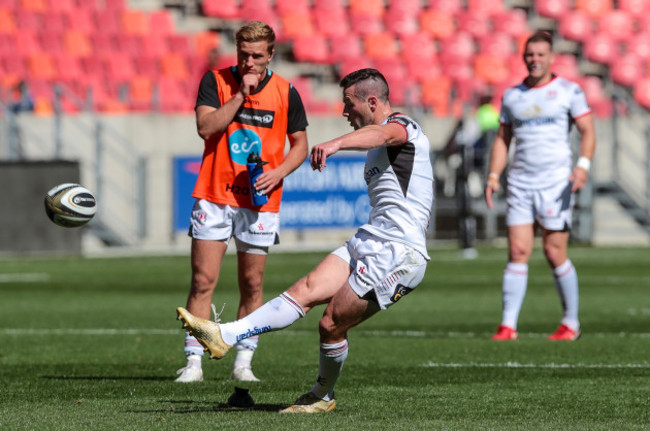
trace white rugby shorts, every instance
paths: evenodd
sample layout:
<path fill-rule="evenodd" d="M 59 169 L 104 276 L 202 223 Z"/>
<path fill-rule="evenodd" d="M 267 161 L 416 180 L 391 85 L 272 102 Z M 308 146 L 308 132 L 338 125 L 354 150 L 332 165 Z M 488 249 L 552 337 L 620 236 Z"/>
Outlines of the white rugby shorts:
<path fill-rule="evenodd" d="M 506 225 L 511 226 L 533 224 L 536 220 L 545 230 L 560 231 L 571 228 L 575 195 L 571 191 L 571 183 L 564 181 L 547 188 L 534 190 L 508 186 L 506 202 L 507 202 Z"/>
<path fill-rule="evenodd" d="M 403 243 L 383 239 L 375 236 L 363 230 L 359 230 L 346 244 L 331 252 L 349 263 L 352 272 L 348 280 L 350 285 L 356 294 L 363 298 L 369 299 L 378 304 L 381 309 L 385 309 L 416 288 L 424 276 L 428 260 L 420 253 L 413 248 Z"/>
<path fill-rule="evenodd" d="M 191 215 L 188 235 L 195 239 L 206 240 L 212 240 L 228 242 L 232 236 L 238 241 L 258 247 L 268 247 L 279 243 L 279 236 L 280 220 L 279 213 L 260 212 L 249 209 L 218 204 L 202 199 L 196 199 Z"/>

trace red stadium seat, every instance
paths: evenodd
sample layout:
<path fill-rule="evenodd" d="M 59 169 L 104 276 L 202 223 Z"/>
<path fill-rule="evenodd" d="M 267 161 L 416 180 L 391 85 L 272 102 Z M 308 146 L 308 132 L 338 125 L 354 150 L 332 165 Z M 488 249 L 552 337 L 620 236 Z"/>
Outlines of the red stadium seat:
<path fill-rule="evenodd" d="M 135 56 L 139 55 L 142 51 L 142 38 L 138 35 L 123 33 L 117 33 L 113 38 L 116 49 L 119 53 L 126 54 L 131 56 Z"/>
<path fill-rule="evenodd" d="M 59 12 L 68 14 L 77 10 L 76 4 L 74 0 L 47 0 L 46 5 L 47 10 L 51 12 Z"/>
<path fill-rule="evenodd" d="M 456 15 L 458 26 L 458 30 L 469 34 L 475 38 L 480 38 L 490 33 L 492 31 L 489 20 L 483 14 L 470 10 L 466 11 L 462 11 Z"/>
<path fill-rule="evenodd" d="M 650 9 L 650 0 L 617 0 L 617 5 L 619 9 L 628 12 L 634 16 L 639 17 L 647 14 Z"/>
<path fill-rule="evenodd" d="M 90 36 L 90 33 L 95 31 L 95 27 L 94 18 L 92 13 L 90 9 L 77 8 L 73 13 L 67 14 L 66 25 L 69 30 L 75 30 L 80 31 Z"/>
<path fill-rule="evenodd" d="M 162 78 L 157 81 L 158 109 L 162 112 L 188 112 L 192 110 L 194 106 L 195 100 L 188 95 L 180 82 L 176 80 L 168 78 Z"/>
<path fill-rule="evenodd" d="M 650 77 L 646 77 L 641 79 L 634 85 L 633 96 L 636 102 L 647 109 L 650 109 Z"/>
<path fill-rule="evenodd" d="M 341 78 L 348 74 L 354 71 L 365 68 L 369 68 L 374 67 L 374 63 L 369 59 L 362 55 L 358 57 L 346 59 L 338 65 L 338 73 Z"/>
<path fill-rule="evenodd" d="M 294 38 L 293 43 L 293 54 L 296 60 L 300 62 L 327 63 L 330 61 L 329 50 L 327 39 L 323 34 L 312 34 L 310 35 L 301 35 Z"/>
<path fill-rule="evenodd" d="M 508 82 L 505 86 L 511 86 L 519 84 L 527 77 L 528 71 L 525 64 L 522 59 L 521 55 L 516 54 L 511 56 L 507 59 L 508 67 L 510 74 Z"/>
<path fill-rule="evenodd" d="M 491 32 L 477 40 L 479 53 L 502 56 L 504 59 L 511 55 L 515 54 L 516 52 L 514 41 L 508 34 L 499 32 Z"/>
<path fill-rule="evenodd" d="M 504 11 L 504 7 L 503 0 L 467 0 L 467 8 L 468 10 L 483 16 L 486 17 L 498 14 Z"/>
<path fill-rule="evenodd" d="M 167 39 L 164 35 L 154 34 L 156 33 L 151 33 L 141 38 L 141 47 L 142 49 L 141 54 L 145 56 L 156 56 L 160 57 L 169 51 Z"/>
<path fill-rule="evenodd" d="M 73 55 L 66 53 L 62 53 L 53 57 L 55 66 L 57 71 L 57 77 L 64 80 L 69 81 L 82 80 L 84 77 L 79 58 Z"/>
<path fill-rule="evenodd" d="M 191 54 L 191 50 L 190 41 L 188 36 L 184 34 L 174 34 L 167 37 L 167 41 L 169 48 L 170 52 L 175 52 L 187 55 Z"/>
<path fill-rule="evenodd" d="M 568 12 L 572 10 L 572 0 L 535 0 L 535 8 L 537 12 L 540 16 L 556 19 L 560 19 Z"/>
<path fill-rule="evenodd" d="M 422 5 L 420 0 L 393 0 L 389 2 L 387 12 L 391 12 L 397 10 L 399 10 L 412 15 L 417 15 L 420 11 L 422 9 Z"/>
<path fill-rule="evenodd" d="M 350 13 L 349 17 L 350 21 L 351 30 L 355 33 L 361 35 L 381 33 L 384 29 L 382 20 L 378 17 L 370 14 L 362 13 Z"/>
<path fill-rule="evenodd" d="M 595 76 L 583 76 L 578 82 L 584 91 L 588 103 L 591 108 L 594 115 L 601 118 L 612 116 L 613 108 L 612 100 L 605 93 L 601 79 Z"/>
<path fill-rule="evenodd" d="M 315 27 L 313 22 L 311 12 L 290 12 L 281 17 L 282 26 L 281 27 L 281 31 L 284 38 L 293 39 L 299 36 L 305 36 L 315 34 Z"/>
<path fill-rule="evenodd" d="M 93 48 L 93 54 L 105 54 L 109 55 L 116 51 L 115 43 L 113 39 L 109 34 L 105 33 L 96 32 L 89 35 L 90 41 Z"/>
<path fill-rule="evenodd" d="M 150 31 L 150 24 L 149 15 L 143 11 L 132 9 L 125 9 L 120 14 L 120 18 L 122 31 L 128 34 L 140 35 L 141 36 L 148 34 Z"/>
<path fill-rule="evenodd" d="M 580 75 L 579 67 L 577 58 L 573 54 L 569 54 L 555 53 L 554 61 L 551 68 L 552 72 L 567 79 L 574 81 L 578 79 Z"/>
<path fill-rule="evenodd" d="M 349 12 L 352 14 L 367 14 L 375 17 L 381 19 L 385 12 L 383 0 L 349 0 Z"/>
<path fill-rule="evenodd" d="M 18 27 L 21 31 L 38 32 L 42 29 L 43 21 L 43 13 L 33 11 L 31 10 L 18 8 L 15 13 L 15 21 Z"/>
<path fill-rule="evenodd" d="M 491 23 L 494 31 L 504 33 L 509 35 L 512 37 L 518 37 L 529 32 L 527 13 L 521 9 L 513 9 L 492 15 Z"/>
<path fill-rule="evenodd" d="M 343 34 L 333 35 L 329 36 L 329 55 L 332 62 L 339 63 L 351 59 L 363 57 L 363 50 L 359 36 L 352 34 L 349 35 Z"/>
<path fill-rule="evenodd" d="M 41 31 L 47 31 L 57 33 L 61 33 L 67 29 L 66 16 L 65 14 L 57 12 L 49 12 L 43 15 L 42 22 L 42 26 Z"/>
<path fill-rule="evenodd" d="M 100 9 L 93 12 L 95 24 L 95 28 L 94 32 L 106 33 L 112 35 L 117 34 L 121 32 L 121 25 L 120 18 L 119 14 L 113 11 Z"/>
<path fill-rule="evenodd" d="M 49 53 L 59 53 L 63 51 L 63 43 L 62 38 L 60 32 L 42 31 L 37 36 L 42 50 Z"/>
<path fill-rule="evenodd" d="M 237 19 L 240 15 L 239 6 L 237 0 L 202 0 L 201 5 L 203 14 L 209 17 L 216 17 L 226 19 Z"/>
<path fill-rule="evenodd" d="M 617 57 L 616 61 L 612 62 L 610 69 L 610 76 L 615 83 L 631 87 L 639 80 L 644 77 L 644 62 L 639 58 L 629 54 L 621 57 Z"/>
<path fill-rule="evenodd" d="M 593 36 L 593 21 L 584 11 L 572 11 L 567 13 L 560 17 L 558 29 L 561 35 L 566 38 L 571 40 L 583 42 L 592 36 Z"/>
<path fill-rule="evenodd" d="M 398 46 L 395 38 L 390 32 L 380 32 L 382 33 L 370 34 L 366 34 L 363 38 L 364 49 L 367 55 L 371 59 L 383 59 L 396 57 L 398 53 Z"/>
<path fill-rule="evenodd" d="M 15 35 L 15 43 L 14 47 L 16 54 L 28 56 L 42 51 L 39 41 L 35 32 L 19 30 Z"/>
<path fill-rule="evenodd" d="M 584 12 L 591 17 L 597 18 L 609 13 L 614 9 L 613 0 L 575 0 L 575 9 Z"/>
<path fill-rule="evenodd" d="M 452 36 L 456 31 L 456 25 L 452 15 L 447 11 L 431 9 L 424 10 L 419 16 L 419 22 L 421 30 L 426 32 L 438 40 L 444 40 Z"/>
<path fill-rule="evenodd" d="M 351 32 L 350 26 L 347 14 L 343 10 L 335 9 L 324 9 L 317 11 L 313 14 L 316 30 L 319 33 L 328 36 L 344 36 Z"/>
<path fill-rule="evenodd" d="M 647 62 L 650 60 L 650 31 L 646 30 L 645 32 L 640 32 L 636 34 L 631 38 L 624 42 L 625 52 L 634 55 L 643 60 Z"/>
<path fill-rule="evenodd" d="M 433 77 L 442 76 L 442 69 L 439 61 L 437 57 L 411 57 L 405 60 L 408 74 L 410 80 L 414 80 L 420 83 L 422 83 Z"/>
<path fill-rule="evenodd" d="M 470 79 L 474 76 L 473 63 L 473 58 L 451 57 L 440 56 L 440 60 L 441 68 L 444 76 L 446 76 L 455 81 Z"/>
<path fill-rule="evenodd" d="M 475 44 L 473 38 L 467 33 L 458 32 L 441 42 L 440 57 L 451 58 L 460 58 L 468 60 L 476 53 Z"/>
<path fill-rule="evenodd" d="M 129 55 L 121 53 L 115 53 L 106 57 L 104 60 L 108 80 L 123 82 L 128 81 L 135 76 L 135 69 L 131 58 Z"/>
<path fill-rule="evenodd" d="M 609 64 L 613 62 L 619 56 L 620 52 L 618 44 L 612 38 L 607 35 L 601 34 L 595 34 L 583 42 L 583 53 L 587 59 L 598 63 Z"/>
<path fill-rule="evenodd" d="M 157 79 L 161 75 L 161 71 L 160 66 L 159 57 L 155 57 L 146 55 L 141 55 L 143 56 L 138 56 L 133 59 L 135 70 L 137 76 L 147 76 L 153 79 Z"/>
<path fill-rule="evenodd" d="M 155 34 L 167 36 L 175 32 L 175 26 L 173 18 L 170 12 L 167 10 L 158 10 L 152 11 L 149 17 L 150 23 L 150 33 Z"/>
<path fill-rule="evenodd" d="M 609 35 L 613 39 L 620 42 L 630 39 L 635 34 L 635 18 L 628 12 L 620 10 L 615 10 L 605 14 L 597 19 L 599 32 Z"/>
<path fill-rule="evenodd" d="M 393 7 L 394 8 L 389 8 L 384 17 L 384 27 L 393 34 L 398 36 L 402 35 L 415 33 L 420 30 L 417 18 L 417 13 L 404 9 Z"/>
<path fill-rule="evenodd" d="M 299 12 L 303 13 L 305 12 L 309 12 L 309 4 L 307 0 L 275 0 L 275 8 L 278 14 L 281 16 L 291 12 Z"/>
<path fill-rule="evenodd" d="M 429 9 L 441 11 L 449 14 L 453 15 L 459 12 L 464 8 L 463 4 L 463 0 L 429 0 Z"/>
<path fill-rule="evenodd" d="M 416 33 L 404 35 L 400 36 L 400 46 L 401 48 L 400 53 L 403 59 L 407 60 L 412 57 L 423 58 L 437 57 L 437 49 L 433 38 L 427 33 L 421 31 Z"/>

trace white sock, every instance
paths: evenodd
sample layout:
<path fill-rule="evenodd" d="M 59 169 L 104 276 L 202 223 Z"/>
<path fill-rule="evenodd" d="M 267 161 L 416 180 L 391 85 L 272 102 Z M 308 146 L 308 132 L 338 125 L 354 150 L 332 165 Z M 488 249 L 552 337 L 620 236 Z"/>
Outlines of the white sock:
<path fill-rule="evenodd" d="M 204 352 L 203 346 L 199 343 L 197 339 L 188 332 L 186 332 L 184 348 L 184 352 L 186 356 L 194 355 L 198 355 L 199 357 L 203 356 Z"/>
<path fill-rule="evenodd" d="M 568 258 L 567 261 L 553 270 L 556 288 L 560 297 L 564 314 L 561 322 L 576 332 L 580 327 L 578 318 L 579 298 L 578 279 L 576 270 Z"/>
<path fill-rule="evenodd" d="M 202 356 L 193 354 L 187 356 L 187 362 L 186 367 L 201 368 L 202 366 Z"/>
<path fill-rule="evenodd" d="M 289 295 L 285 292 L 278 297 L 274 298 L 257 309 L 247 316 L 236 321 L 227 323 L 221 325 L 221 330 L 223 341 L 231 346 L 242 340 L 263 333 L 282 329 L 290 325 L 300 318 L 304 317 L 305 313 L 301 306 Z"/>
<path fill-rule="evenodd" d="M 319 369 L 319 373 L 318 378 L 311 390 L 316 396 L 326 401 L 328 401 L 334 398 L 334 386 L 339 376 L 345 361 L 348 355 L 348 341 L 346 340 L 335 344 L 320 344 Z"/>
<path fill-rule="evenodd" d="M 250 368 L 253 356 L 258 344 L 259 336 L 254 336 L 249 338 L 239 341 L 236 345 L 237 354 L 234 363 L 234 368 L 241 367 Z"/>
<path fill-rule="evenodd" d="M 528 269 L 528 265 L 509 262 L 506 266 L 504 273 L 502 285 L 502 304 L 503 308 L 502 325 L 507 326 L 513 329 L 517 328 L 518 318 L 526 292 L 527 287 Z"/>

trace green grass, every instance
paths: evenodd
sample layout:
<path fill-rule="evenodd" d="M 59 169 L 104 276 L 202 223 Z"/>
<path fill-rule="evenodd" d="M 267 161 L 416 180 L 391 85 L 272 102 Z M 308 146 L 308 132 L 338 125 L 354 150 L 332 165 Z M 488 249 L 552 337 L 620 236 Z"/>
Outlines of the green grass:
<path fill-rule="evenodd" d="M 558 326 L 561 312 L 551 275 L 537 248 L 531 261 L 528 292 L 520 318 L 520 341 L 504 344 L 488 340 L 500 319 L 500 284 L 507 251 L 500 249 L 481 249 L 478 260 L 462 260 L 456 250 L 432 250 L 428 274 L 417 290 L 387 311 L 378 314 L 350 333 L 350 354 L 336 388 L 338 407 L 331 414 L 307 416 L 280 415 L 276 412 L 310 388 L 317 374 L 318 346 L 317 323 L 323 307 L 318 308 L 286 330 L 262 336 L 254 364 L 256 373 L 263 381 L 250 387 L 257 406 L 251 410 L 236 410 L 224 404 L 235 386 L 228 379 L 234 355 L 204 364 L 206 381 L 200 384 L 175 384 L 175 370 L 184 365 L 182 331 L 174 308 L 185 303 L 190 275 L 188 257 L 157 257 L 98 259 L 69 258 L 9 259 L 0 260 L 0 430 L 166 430 L 170 429 L 269 430 L 650 430 L 650 250 L 646 248 L 575 248 L 569 251 L 580 276 L 583 337 L 575 343 L 550 343 L 544 338 Z M 266 298 L 273 298 L 314 266 L 324 253 L 271 254 L 265 282 Z M 224 315 L 227 320 L 234 318 L 237 302 L 235 256 L 227 255 L 214 303 L 227 303 Z"/>

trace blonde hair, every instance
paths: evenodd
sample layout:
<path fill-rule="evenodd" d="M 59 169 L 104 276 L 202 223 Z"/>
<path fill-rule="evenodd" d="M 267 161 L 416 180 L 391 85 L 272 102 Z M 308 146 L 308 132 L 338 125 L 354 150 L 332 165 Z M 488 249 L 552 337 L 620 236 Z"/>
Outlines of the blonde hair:
<path fill-rule="evenodd" d="M 273 51 L 276 37 L 272 28 L 264 22 L 260 21 L 252 21 L 245 24 L 237 31 L 235 39 L 237 47 L 240 47 L 242 42 L 249 42 L 247 43 L 255 42 L 266 41 L 269 54 Z"/>

